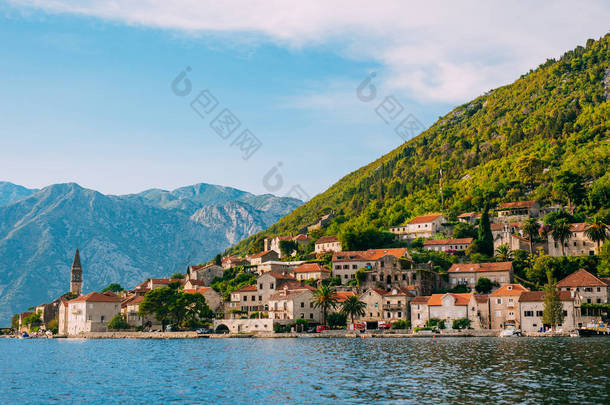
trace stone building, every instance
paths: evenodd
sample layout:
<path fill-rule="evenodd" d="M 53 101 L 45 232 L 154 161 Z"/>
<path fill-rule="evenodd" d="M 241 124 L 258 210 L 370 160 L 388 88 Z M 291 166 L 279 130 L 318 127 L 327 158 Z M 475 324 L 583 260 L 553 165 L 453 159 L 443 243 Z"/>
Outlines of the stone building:
<path fill-rule="evenodd" d="M 571 226 L 571 238 L 564 242 L 564 247 L 562 251 L 561 242 L 554 239 L 552 232 L 549 233 L 548 238 L 548 251 L 550 256 L 558 257 L 563 256 L 564 252 L 566 256 L 580 256 L 593 255 L 597 254 L 597 245 L 587 236 L 585 232 L 588 226 L 588 223 L 573 223 Z"/>
<path fill-rule="evenodd" d="M 277 292 L 269 297 L 268 306 L 269 319 L 292 320 L 301 319 L 305 319 L 310 322 L 322 322 L 322 312 L 321 308 L 315 308 L 313 301 L 313 288 L 308 286 L 303 286 L 295 288 L 290 288 L 286 285 Z"/>
<path fill-rule="evenodd" d="M 95 332 L 106 331 L 106 325 L 114 316 L 120 313 L 121 307 L 121 299 L 113 294 L 102 294 L 97 292 L 93 292 L 69 301 L 67 311 L 67 335 L 76 335 L 82 332 Z"/>
<path fill-rule="evenodd" d="M 76 250 L 71 269 L 70 292 L 74 294 L 81 295 L 82 293 L 82 285 L 83 281 L 82 276 L 82 269 L 79 251 L 78 247 Z"/>
<path fill-rule="evenodd" d="M 416 296 L 411 300 L 410 305 L 411 309 L 410 313 L 411 319 L 411 328 L 420 327 L 424 327 L 429 319 L 428 301 L 430 298 L 430 296 Z"/>
<path fill-rule="evenodd" d="M 425 238 L 429 238 L 441 232 L 442 232 L 445 219 L 442 214 L 432 214 L 430 215 L 420 216 L 413 219 L 405 225 L 390 227 L 390 232 L 396 234 L 397 238 L 402 240 L 415 239 L 420 237 Z"/>
<path fill-rule="evenodd" d="M 544 303 L 545 291 L 530 291 L 528 292 L 523 292 L 519 298 L 520 322 L 520 327 L 522 331 L 529 332 L 536 332 L 552 325 L 544 325 L 542 320 L 544 309 Z M 563 309 L 563 313 L 564 319 L 561 325 L 557 325 L 558 329 L 566 331 L 577 329 L 580 317 L 578 309 L 577 296 L 573 295 L 570 291 L 560 291 L 559 294 Z"/>
<path fill-rule="evenodd" d="M 507 284 L 495 291 L 489 296 L 490 302 L 491 326 L 492 329 L 504 329 L 510 326 L 515 327 L 517 330 L 520 326 L 520 314 L 519 299 L 522 293 L 530 291 L 528 289 L 519 284 Z"/>
<path fill-rule="evenodd" d="M 335 235 L 330 236 L 324 236 L 319 238 L 315 243 L 315 254 L 321 253 L 330 252 L 338 252 L 342 251 L 341 243 Z"/>
<path fill-rule="evenodd" d="M 224 268 L 215 264 L 209 264 L 205 265 L 188 266 L 187 277 L 190 279 L 195 279 L 203 282 L 205 286 L 210 286 L 212 282 L 215 278 L 222 278 L 224 274 Z"/>
<path fill-rule="evenodd" d="M 488 263 L 464 263 L 454 264 L 448 269 L 449 283 L 451 287 L 455 287 L 459 285 L 464 285 L 473 291 L 477 283 L 480 278 L 486 278 L 493 282 L 497 283 L 501 286 L 511 283 L 513 278 L 513 269 L 512 262 L 492 262 Z"/>

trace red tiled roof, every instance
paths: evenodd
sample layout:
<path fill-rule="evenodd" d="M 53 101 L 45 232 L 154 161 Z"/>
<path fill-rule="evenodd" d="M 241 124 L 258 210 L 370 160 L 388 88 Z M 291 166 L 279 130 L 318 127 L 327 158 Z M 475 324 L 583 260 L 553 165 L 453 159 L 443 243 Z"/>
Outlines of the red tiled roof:
<path fill-rule="evenodd" d="M 203 295 L 204 294 L 212 288 L 206 287 L 201 287 L 203 288 L 189 289 L 183 289 L 182 291 L 185 293 L 191 293 L 189 294 L 199 293 Z M 240 291 L 242 290 L 237 290 Z"/>
<path fill-rule="evenodd" d="M 246 292 L 257 291 L 257 286 L 255 285 L 246 285 L 235 291 L 236 292 Z"/>
<path fill-rule="evenodd" d="M 202 280 L 192 279 L 190 279 L 185 282 L 190 282 L 191 285 L 205 286 L 205 282 Z"/>
<path fill-rule="evenodd" d="M 448 273 L 459 273 L 482 272 L 505 271 L 510 271 L 512 268 L 512 262 L 493 262 L 489 263 L 466 263 L 454 264 L 449 268 Z"/>
<path fill-rule="evenodd" d="M 292 239 L 295 241 L 303 241 L 309 240 L 313 239 L 304 234 L 299 234 Z"/>
<path fill-rule="evenodd" d="M 534 200 L 529 200 L 527 201 L 511 202 L 499 204 L 499 209 L 521 208 L 531 208 L 537 202 Z"/>
<path fill-rule="evenodd" d="M 545 291 L 528 291 L 524 292 L 520 295 L 519 302 L 540 302 L 544 301 Z M 569 291 L 560 291 L 559 296 L 561 301 L 573 301 L 574 299 Z"/>
<path fill-rule="evenodd" d="M 262 257 L 267 254 L 275 251 L 269 250 L 261 252 L 260 252 L 256 254 L 250 255 L 249 256 L 250 260 L 251 259 Z"/>
<path fill-rule="evenodd" d="M 477 303 L 487 303 L 489 298 L 490 297 L 486 294 L 475 294 L 474 297 Z"/>
<path fill-rule="evenodd" d="M 587 229 L 589 224 L 585 223 L 572 223 L 571 226 L 571 232 L 583 232 Z"/>
<path fill-rule="evenodd" d="M 491 223 L 490 225 L 490 229 L 493 231 L 501 231 L 503 228 L 504 224 L 498 223 Z"/>
<path fill-rule="evenodd" d="M 490 294 L 495 296 L 498 295 L 506 296 L 521 295 L 521 293 L 530 291 L 526 288 L 519 284 L 507 284 Z"/>
<path fill-rule="evenodd" d="M 430 296 L 417 296 L 413 298 L 410 303 L 413 304 L 427 304 L 429 299 L 430 299 Z"/>
<path fill-rule="evenodd" d="M 468 244 L 472 243 L 473 239 L 474 238 L 460 238 L 456 239 L 452 239 L 434 240 L 426 240 L 424 241 L 424 245 L 441 245 L 462 244 Z"/>
<path fill-rule="evenodd" d="M 319 238 L 316 242 L 316 244 L 333 243 L 335 243 L 339 241 L 336 235 L 331 235 L 333 236 L 323 236 Z"/>
<path fill-rule="evenodd" d="M 133 305 L 138 304 L 144 300 L 144 296 L 138 295 L 134 295 L 124 299 L 121 303 L 121 307 L 125 307 L 129 305 Z"/>
<path fill-rule="evenodd" d="M 324 272 L 331 273 L 329 272 L 331 271 L 317 263 L 306 263 L 297 267 L 292 271 L 295 273 L 307 273 L 320 272 Z"/>
<path fill-rule="evenodd" d="M 346 299 L 352 296 L 356 296 L 356 294 L 354 292 L 350 291 L 338 291 L 334 294 L 336 294 L 337 302 L 340 303 L 344 302 Z"/>
<path fill-rule="evenodd" d="M 388 291 L 385 291 L 383 295 L 386 296 L 399 296 L 415 297 L 412 293 L 405 289 L 400 288 L 396 288 Z"/>
<path fill-rule="evenodd" d="M 295 277 L 290 274 L 283 274 L 271 271 L 263 274 L 268 275 L 269 275 L 277 279 L 295 279 L 293 278 Z"/>
<path fill-rule="evenodd" d="M 378 260 L 387 255 L 391 255 L 397 258 L 403 257 L 406 254 L 407 250 L 406 248 L 391 248 L 387 249 L 372 249 L 365 251 L 356 251 L 334 252 L 332 262 L 339 261 L 373 261 Z"/>
<path fill-rule="evenodd" d="M 121 299 L 115 296 L 114 297 L 106 295 L 97 292 L 93 292 L 86 295 L 70 300 L 70 302 L 121 302 Z"/>
<path fill-rule="evenodd" d="M 608 284 L 603 281 L 587 271 L 583 269 L 581 269 L 569 275 L 557 283 L 557 287 L 581 287 L 608 286 Z"/>
<path fill-rule="evenodd" d="M 469 213 L 463 213 L 459 215 L 458 214 L 458 218 L 468 218 L 474 215 L 476 213 L 472 212 L 467 212 Z"/>
<path fill-rule="evenodd" d="M 406 224 L 428 223 L 433 221 L 442 215 L 440 214 L 430 214 L 432 215 L 419 216 L 413 219 Z"/>
<path fill-rule="evenodd" d="M 152 281 L 153 284 L 169 284 L 173 282 L 182 282 L 183 279 L 179 279 L 161 278 L 151 278 L 150 281 Z"/>
<path fill-rule="evenodd" d="M 445 294 L 432 294 L 428 302 L 428 306 L 438 306 L 442 305 L 442 298 L 446 295 L 450 295 L 456 300 L 454 305 L 459 306 L 467 306 L 471 298 L 474 294 L 472 293 L 447 293 Z"/>

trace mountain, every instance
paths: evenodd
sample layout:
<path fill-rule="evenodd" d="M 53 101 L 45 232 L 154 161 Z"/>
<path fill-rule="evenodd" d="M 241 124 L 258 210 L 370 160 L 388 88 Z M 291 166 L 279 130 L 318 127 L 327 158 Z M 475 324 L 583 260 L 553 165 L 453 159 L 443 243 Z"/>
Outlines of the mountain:
<path fill-rule="evenodd" d="M 576 203 L 584 215 L 600 214 L 610 221 L 610 38 L 609 34 L 598 40 L 588 40 L 585 47 L 580 46 L 556 60 L 550 59 L 511 84 L 493 90 L 449 112 L 424 132 L 377 160 L 351 173 L 268 229 L 243 241 L 227 251 L 237 253 L 261 250 L 263 237 L 295 233 L 332 210 L 337 215 L 320 234 L 340 234 L 349 229 L 360 230 L 370 228 L 382 230 L 403 223 L 413 217 L 428 212 L 442 211 L 450 217 L 463 212 L 483 209 L 485 204 L 492 206 L 498 202 L 534 199 L 547 203 Z M 442 169 L 442 199 L 440 190 Z"/>
<path fill-rule="evenodd" d="M 39 190 L 36 189 L 29 189 L 22 186 L 7 182 L 0 181 L 0 207 L 22 199 L 33 194 Z"/>
<path fill-rule="evenodd" d="M 23 198 L 18 197 L 29 193 L 18 186 L 3 186 L 1 197 L 15 201 L 0 207 L 0 324 L 7 324 L 11 314 L 52 299 L 68 290 L 70 266 L 75 249 L 80 247 L 85 291 L 99 290 L 113 281 L 131 288 L 151 276 L 167 276 L 176 271 L 184 271 L 187 265 L 205 262 L 218 252 L 246 237 L 266 228 L 301 204 L 299 200 L 268 195 L 257 196 L 237 189 L 205 184 L 200 184 L 171 191 L 153 190 L 122 196 L 107 195 L 72 184 L 56 184 L 31 193 Z"/>

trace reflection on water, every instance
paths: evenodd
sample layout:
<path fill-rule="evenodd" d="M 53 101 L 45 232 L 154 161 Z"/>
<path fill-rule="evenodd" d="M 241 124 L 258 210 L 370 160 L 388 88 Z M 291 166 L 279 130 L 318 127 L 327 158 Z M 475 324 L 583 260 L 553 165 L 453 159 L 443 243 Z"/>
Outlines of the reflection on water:
<path fill-rule="evenodd" d="M 0 339 L 0 350 L 3 358 L 0 367 L 0 402 L 4 403 L 16 401 L 30 403 L 58 402 L 63 403 L 96 402 L 142 402 L 297 403 L 396 403 L 467 403 L 482 402 L 505 403 L 610 403 L 610 385 L 608 381 L 610 358 L 610 338 L 573 339 L 569 338 L 507 338 L 423 338 L 418 339 L 238 339 L 160 340 L 16 340 Z"/>

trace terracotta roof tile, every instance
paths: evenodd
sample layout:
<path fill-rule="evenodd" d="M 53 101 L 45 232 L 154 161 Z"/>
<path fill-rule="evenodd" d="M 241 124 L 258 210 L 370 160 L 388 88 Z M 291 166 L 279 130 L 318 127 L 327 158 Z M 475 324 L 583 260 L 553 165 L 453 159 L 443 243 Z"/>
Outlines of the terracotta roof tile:
<path fill-rule="evenodd" d="M 70 300 L 70 302 L 114 302 L 118 303 L 122 301 L 120 298 L 116 296 L 113 297 L 96 292 L 93 292 L 86 295 Z"/>
<path fill-rule="evenodd" d="M 499 290 L 494 291 L 491 295 L 497 296 L 499 295 L 506 296 L 521 295 L 521 293 L 529 291 L 528 289 L 519 284 L 507 284 L 497 289 Z"/>
<path fill-rule="evenodd" d="M 419 216 L 409 221 L 407 224 L 430 223 L 442 215 L 440 214 L 433 214 L 429 215 Z"/>
<path fill-rule="evenodd" d="M 442 305 L 442 298 L 447 295 L 451 296 L 456 300 L 454 305 L 459 306 L 466 306 L 469 304 L 471 297 L 475 294 L 471 293 L 447 293 L 445 294 L 432 294 L 428 302 L 428 306 L 438 306 Z"/>
<path fill-rule="evenodd" d="M 531 208 L 537 202 L 534 200 L 529 200 L 527 201 L 511 202 L 499 204 L 499 209 L 523 208 Z"/>
<path fill-rule="evenodd" d="M 340 303 L 344 302 L 346 299 L 352 296 L 356 296 L 356 294 L 354 292 L 350 291 L 337 291 L 336 294 L 337 302 Z"/>
<path fill-rule="evenodd" d="M 585 287 L 604 286 L 609 285 L 603 281 L 587 271 L 583 269 L 581 269 L 569 275 L 557 283 L 557 287 Z"/>
<path fill-rule="evenodd" d="M 425 240 L 424 243 L 425 246 L 430 245 L 441 245 L 462 244 L 468 244 L 472 243 L 473 239 L 474 238 L 459 238 L 458 239 L 454 239 L 432 240 Z"/>
<path fill-rule="evenodd" d="M 475 294 L 474 297 L 477 303 L 487 303 L 489 299 L 489 296 L 486 294 Z"/>
<path fill-rule="evenodd" d="M 528 291 L 524 292 L 520 295 L 519 302 L 543 302 L 544 300 L 545 291 Z M 571 295 L 569 291 L 560 291 L 559 296 L 561 301 L 572 301 L 575 299 Z"/>
<path fill-rule="evenodd" d="M 493 262 L 489 263 L 466 263 L 454 264 L 449 268 L 448 273 L 460 273 L 483 272 L 506 271 L 510 271 L 512 268 L 512 262 Z"/>
<path fill-rule="evenodd" d="M 389 248 L 387 249 L 371 249 L 364 251 L 354 251 L 334 252 L 332 262 L 339 261 L 374 261 L 378 260 L 387 255 L 391 255 L 397 258 L 404 257 L 407 253 L 407 248 Z"/>
<path fill-rule="evenodd" d="M 333 236 L 323 236 L 319 238 L 316 242 L 316 244 L 333 243 L 339 242 L 339 241 L 336 235 L 331 235 Z"/>
<path fill-rule="evenodd" d="M 429 299 L 430 299 L 430 296 L 417 296 L 413 298 L 410 303 L 413 304 L 427 304 Z"/>
<path fill-rule="evenodd" d="M 235 291 L 233 292 L 248 292 L 257 291 L 257 286 L 255 285 L 246 285 Z"/>

